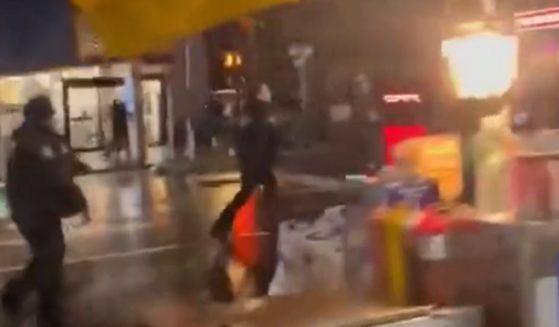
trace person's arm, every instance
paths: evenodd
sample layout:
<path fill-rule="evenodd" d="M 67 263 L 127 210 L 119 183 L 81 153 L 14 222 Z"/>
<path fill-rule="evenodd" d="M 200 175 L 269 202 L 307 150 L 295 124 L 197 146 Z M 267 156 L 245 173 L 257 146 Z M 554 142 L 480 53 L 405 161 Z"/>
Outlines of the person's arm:
<path fill-rule="evenodd" d="M 68 170 L 72 177 L 78 175 L 82 175 L 91 171 L 91 167 L 80 159 L 80 158 L 72 149 L 67 139 L 60 135 L 57 135 L 57 140 L 61 149 L 61 156 L 60 160 L 63 161 L 63 165 L 70 165 L 63 168 Z"/>
<path fill-rule="evenodd" d="M 72 153 L 73 165 L 73 171 L 74 175 L 82 175 L 87 173 L 91 171 L 91 167 L 80 159 L 75 153 Z"/>

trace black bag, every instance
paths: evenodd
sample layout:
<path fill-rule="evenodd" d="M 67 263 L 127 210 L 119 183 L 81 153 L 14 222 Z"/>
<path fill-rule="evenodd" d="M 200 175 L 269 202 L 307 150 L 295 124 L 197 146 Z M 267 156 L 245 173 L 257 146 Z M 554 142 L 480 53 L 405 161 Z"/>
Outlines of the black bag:
<path fill-rule="evenodd" d="M 87 209 L 87 201 L 80 187 L 77 184 L 73 183 L 63 187 L 60 191 L 59 196 L 59 200 L 56 206 L 55 210 L 58 216 L 65 218 L 71 217 L 83 212 Z"/>

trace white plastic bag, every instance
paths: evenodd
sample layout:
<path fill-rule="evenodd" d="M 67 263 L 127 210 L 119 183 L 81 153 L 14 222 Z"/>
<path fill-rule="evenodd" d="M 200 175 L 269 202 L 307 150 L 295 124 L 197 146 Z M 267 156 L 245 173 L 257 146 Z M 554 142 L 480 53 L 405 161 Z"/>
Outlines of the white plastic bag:
<path fill-rule="evenodd" d="M 368 218 L 372 213 L 380 202 L 380 197 L 375 195 L 376 200 L 368 195 L 368 197 L 362 206 L 353 206 L 346 209 L 346 224 L 344 230 L 344 255 L 344 267 L 346 284 L 353 294 L 366 297 L 370 295 L 372 287 L 374 269 L 372 259 L 372 244 L 369 222 Z"/>
<path fill-rule="evenodd" d="M 327 208 L 311 227 L 305 237 L 306 263 L 308 273 L 305 284 L 307 288 L 318 289 L 336 289 L 342 287 L 344 282 L 343 232 L 345 225 L 345 206 L 337 206 L 335 207 Z"/>
<path fill-rule="evenodd" d="M 280 224 L 278 242 L 278 263 L 273 281 L 270 286 L 269 295 L 285 295 L 301 293 L 310 289 L 335 289 L 341 287 L 344 282 L 344 264 L 342 235 L 345 222 L 344 212 L 345 208 L 340 206 L 327 209 L 314 223 L 302 223 L 294 221 L 288 221 Z"/>
<path fill-rule="evenodd" d="M 278 261 L 275 274 L 269 288 L 269 295 L 273 296 L 280 295 L 296 294 L 302 292 L 304 285 L 304 277 L 307 273 L 305 265 L 305 232 L 310 228 L 308 224 L 297 223 L 296 221 L 286 221 L 279 225 L 278 246 Z"/>
<path fill-rule="evenodd" d="M 341 238 L 315 241 L 306 241 L 306 250 L 307 254 L 306 269 L 308 273 L 305 277 L 305 289 L 316 289 L 325 290 L 323 289 L 333 290 L 341 288 L 344 284 L 344 263 Z"/>

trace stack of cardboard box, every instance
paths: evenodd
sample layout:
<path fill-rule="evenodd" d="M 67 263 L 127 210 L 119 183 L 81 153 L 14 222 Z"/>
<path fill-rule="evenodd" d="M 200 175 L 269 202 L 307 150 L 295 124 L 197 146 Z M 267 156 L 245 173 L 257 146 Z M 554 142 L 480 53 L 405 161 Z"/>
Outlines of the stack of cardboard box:
<path fill-rule="evenodd" d="M 417 271 L 417 293 L 419 302 L 448 306 L 471 305 L 479 305 L 484 308 L 486 325 L 490 327 L 495 326 L 521 326 L 521 304 L 522 300 L 520 246 L 521 229 L 518 225 L 510 224 L 496 224 L 479 221 L 471 223 L 467 228 L 450 229 L 446 236 L 447 258 L 435 261 L 418 260 Z"/>

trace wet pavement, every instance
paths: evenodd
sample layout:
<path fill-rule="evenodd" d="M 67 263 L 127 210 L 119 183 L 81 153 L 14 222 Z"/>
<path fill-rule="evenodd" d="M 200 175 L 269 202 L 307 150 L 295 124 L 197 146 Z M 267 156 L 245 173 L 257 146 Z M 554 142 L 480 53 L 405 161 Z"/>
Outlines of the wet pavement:
<path fill-rule="evenodd" d="M 214 245 L 206 234 L 210 224 L 238 187 L 233 183 L 216 184 L 211 187 L 200 186 L 190 178 L 184 176 L 156 177 L 150 172 L 127 172 L 85 176 L 79 180 L 90 203 L 92 220 L 90 225 L 69 231 L 67 235 L 66 280 L 68 316 L 72 326 L 205 326 L 202 318 L 207 303 L 206 286 L 206 273 Z M 0 278 L 5 279 L 20 270 L 28 257 L 25 245 L 13 227 L 3 224 L 0 234 Z"/>
<path fill-rule="evenodd" d="M 207 288 L 207 273 L 217 247 L 207 233 L 213 221 L 238 189 L 238 173 L 229 173 L 194 175 L 173 174 L 166 176 L 157 176 L 153 171 L 142 171 L 89 175 L 78 180 L 88 198 L 92 220 L 91 224 L 67 232 L 66 279 L 66 298 L 69 326 L 129 327 L 168 326 L 194 327 L 223 326 L 216 322 L 216 316 L 230 309 L 210 302 Z M 14 228 L 4 222 L 0 228 L 0 282 L 18 272 L 24 265 L 28 257 L 25 245 Z M 333 181 L 305 175 L 280 175 L 280 184 L 288 185 L 290 192 L 301 188 L 302 184 L 311 184 L 326 188 L 337 188 Z"/>

